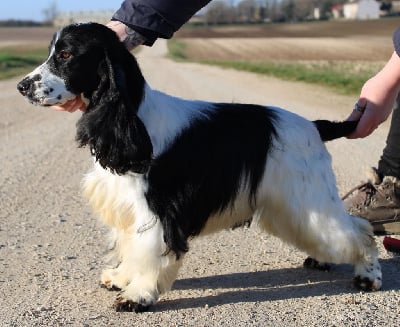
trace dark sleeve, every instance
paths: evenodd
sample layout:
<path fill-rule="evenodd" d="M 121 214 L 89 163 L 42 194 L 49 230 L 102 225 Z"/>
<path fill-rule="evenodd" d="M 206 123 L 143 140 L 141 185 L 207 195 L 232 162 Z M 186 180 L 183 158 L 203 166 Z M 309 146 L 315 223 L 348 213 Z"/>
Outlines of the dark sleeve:
<path fill-rule="evenodd" d="M 165 38 L 171 38 L 175 32 L 195 14 L 199 10 L 212 0 L 125 0 L 118 11 L 113 15 L 112 19 L 120 21 L 145 36 L 147 40 L 146 45 L 152 45 L 158 37 Z"/>
<path fill-rule="evenodd" d="M 399 56 L 400 58 L 400 28 L 399 28 L 394 32 L 393 36 L 393 40 L 394 46 L 396 52 Z"/>

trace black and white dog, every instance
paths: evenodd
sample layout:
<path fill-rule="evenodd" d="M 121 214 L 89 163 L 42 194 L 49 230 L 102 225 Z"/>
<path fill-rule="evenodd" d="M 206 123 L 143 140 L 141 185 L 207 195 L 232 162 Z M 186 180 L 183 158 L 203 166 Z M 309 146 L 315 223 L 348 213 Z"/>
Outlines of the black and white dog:
<path fill-rule="evenodd" d="M 80 95 L 89 101 L 87 108 L 77 123 L 77 140 L 80 146 L 88 145 L 95 159 L 94 168 L 84 178 L 84 193 L 95 210 L 112 229 L 115 242 L 115 255 L 119 263 L 117 267 L 103 271 L 100 282 L 109 289 L 118 288 L 122 290 L 115 303 L 116 310 L 143 311 L 155 303 L 160 295 L 171 288 L 188 247 L 188 238 L 236 226 L 251 219 L 264 230 L 301 249 L 321 262 L 350 263 L 355 265 L 355 283 L 364 290 L 378 290 L 381 286 L 381 273 L 377 249 L 370 224 L 366 220 L 347 215 L 339 197 L 329 155 L 323 141 L 347 135 L 354 129 L 356 123 L 333 123 L 325 121 L 312 122 L 279 108 L 246 104 L 216 103 L 180 99 L 151 89 L 145 81 L 136 61 L 110 29 L 95 23 L 69 25 L 55 34 L 50 46 L 48 59 L 18 84 L 18 90 L 34 104 L 45 106 L 63 103 Z"/>

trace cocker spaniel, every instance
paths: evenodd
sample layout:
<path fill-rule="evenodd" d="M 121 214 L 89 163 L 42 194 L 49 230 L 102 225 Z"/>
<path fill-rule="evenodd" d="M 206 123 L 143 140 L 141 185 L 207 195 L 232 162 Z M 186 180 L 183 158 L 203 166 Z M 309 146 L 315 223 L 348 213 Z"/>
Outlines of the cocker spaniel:
<path fill-rule="evenodd" d="M 184 256 L 189 250 L 188 239 L 242 224 L 250 219 L 264 230 L 299 248 L 321 262 L 348 263 L 355 265 L 355 284 L 363 290 L 378 290 L 381 286 L 381 273 L 377 249 L 370 224 L 366 220 L 348 215 L 339 197 L 330 158 L 323 141 L 351 134 L 357 122 L 310 121 L 280 108 L 248 104 L 215 103 L 177 98 L 152 89 L 146 82 L 134 57 L 125 48 L 113 31 L 102 25 L 94 23 L 72 24 L 56 33 L 50 45 L 48 59 L 18 84 L 18 89 L 31 103 L 43 106 L 61 104 L 78 96 L 86 98 L 88 105 L 78 122 L 76 140 L 80 146 L 89 146 L 95 165 L 84 179 L 84 193 L 95 210 L 112 229 L 115 243 L 114 254 L 119 263 L 116 267 L 103 270 L 100 282 L 107 288 L 121 289 L 114 306 L 119 311 L 144 311 L 157 302 L 160 295 L 171 288 Z"/>

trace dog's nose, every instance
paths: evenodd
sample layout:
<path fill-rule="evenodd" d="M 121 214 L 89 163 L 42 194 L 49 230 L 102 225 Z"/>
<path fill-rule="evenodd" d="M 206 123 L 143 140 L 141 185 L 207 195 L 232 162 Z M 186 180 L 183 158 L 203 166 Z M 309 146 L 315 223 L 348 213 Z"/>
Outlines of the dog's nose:
<path fill-rule="evenodd" d="M 27 78 L 25 78 L 17 84 L 17 88 L 20 93 L 24 96 L 26 96 L 30 88 L 31 82 L 31 80 Z"/>
<path fill-rule="evenodd" d="M 29 90 L 33 87 L 35 81 L 36 82 L 41 81 L 42 77 L 40 74 L 34 74 L 36 75 L 26 77 L 21 81 L 17 84 L 17 88 L 22 95 L 25 96 L 28 94 Z"/>

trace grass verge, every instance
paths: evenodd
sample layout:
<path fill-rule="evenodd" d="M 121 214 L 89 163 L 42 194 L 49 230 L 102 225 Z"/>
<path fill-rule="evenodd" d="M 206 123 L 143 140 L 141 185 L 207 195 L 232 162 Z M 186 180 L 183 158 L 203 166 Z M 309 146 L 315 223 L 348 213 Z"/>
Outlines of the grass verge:
<path fill-rule="evenodd" d="M 299 81 L 323 86 L 341 94 L 356 95 L 359 93 L 364 83 L 380 69 L 384 63 L 380 62 L 372 62 L 350 61 L 345 62 L 321 60 L 317 61 L 247 61 L 215 60 L 197 61 L 190 58 L 185 51 L 186 46 L 184 41 L 180 40 L 171 40 L 168 42 L 169 52 L 169 57 L 175 60 L 184 61 L 189 61 L 246 71 L 265 75 L 272 76 L 286 80 Z"/>
<path fill-rule="evenodd" d="M 17 46 L 13 47 L 8 47 L 0 48 L 0 80 L 1 80 L 28 73 L 31 70 L 43 62 L 47 55 L 47 49 L 44 47 L 37 47 Z"/>
<path fill-rule="evenodd" d="M 346 63 L 323 62 L 325 61 L 311 63 L 305 62 L 300 63 L 286 62 L 274 62 L 264 61 L 260 62 L 228 61 L 204 61 L 203 63 L 261 74 L 272 76 L 286 80 L 299 81 L 324 86 L 339 93 L 352 95 L 360 92 L 361 88 L 367 79 L 371 77 L 376 72 L 372 69 L 366 69 L 362 71 L 356 72 L 346 69 L 350 64 Z"/>
<path fill-rule="evenodd" d="M 169 40 L 167 44 L 168 46 L 168 57 L 174 60 L 180 61 L 189 60 L 186 53 L 186 45 L 184 41 L 178 40 Z"/>

